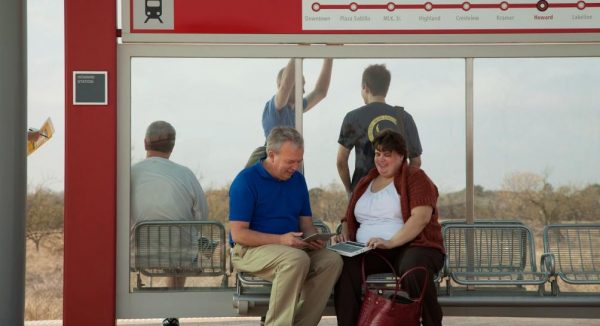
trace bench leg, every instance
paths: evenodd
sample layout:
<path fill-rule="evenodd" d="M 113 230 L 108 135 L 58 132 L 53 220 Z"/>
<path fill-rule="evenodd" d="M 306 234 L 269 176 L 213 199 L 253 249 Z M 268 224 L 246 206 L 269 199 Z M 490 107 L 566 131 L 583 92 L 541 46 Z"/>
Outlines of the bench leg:
<path fill-rule="evenodd" d="M 237 275 L 236 276 L 236 283 L 235 281 L 236 289 L 236 293 L 239 295 L 243 294 L 242 293 L 242 286 L 240 281 Z"/>
<path fill-rule="evenodd" d="M 145 284 L 142 282 L 141 275 L 141 274 L 138 270 L 137 275 L 136 285 L 137 289 L 141 289 Z"/>
<path fill-rule="evenodd" d="M 542 285 L 539 285 L 538 289 L 538 293 L 540 296 L 544 296 L 545 292 L 545 284 L 540 284 Z"/>
<path fill-rule="evenodd" d="M 557 296 L 559 293 L 560 292 L 559 287 L 557 280 L 558 279 L 553 279 L 551 283 L 551 292 L 553 296 Z"/>
<path fill-rule="evenodd" d="M 240 300 L 239 302 L 238 300 L 237 311 L 239 315 L 246 315 L 248 314 L 249 306 L 249 302 L 247 301 Z"/>

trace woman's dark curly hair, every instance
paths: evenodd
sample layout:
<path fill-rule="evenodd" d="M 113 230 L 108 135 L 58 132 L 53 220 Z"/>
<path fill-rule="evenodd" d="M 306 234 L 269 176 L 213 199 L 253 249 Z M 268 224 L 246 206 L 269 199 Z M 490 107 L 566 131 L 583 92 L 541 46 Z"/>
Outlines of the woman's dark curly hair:
<path fill-rule="evenodd" d="M 375 137 L 372 142 L 373 149 L 382 152 L 390 152 L 392 151 L 404 156 L 404 160 L 408 159 L 407 158 L 407 149 L 405 141 L 401 134 L 390 129 L 386 129 L 381 132 Z"/>

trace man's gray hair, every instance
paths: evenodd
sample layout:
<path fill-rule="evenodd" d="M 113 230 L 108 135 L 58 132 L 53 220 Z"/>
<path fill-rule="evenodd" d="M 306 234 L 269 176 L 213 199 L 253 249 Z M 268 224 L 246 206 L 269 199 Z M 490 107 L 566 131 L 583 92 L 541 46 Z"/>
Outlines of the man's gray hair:
<path fill-rule="evenodd" d="M 150 124 L 147 128 L 144 141 L 146 150 L 152 150 L 165 153 L 171 153 L 174 147 L 175 143 L 176 136 L 176 132 L 173 126 L 169 123 L 165 121 L 155 121 Z"/>
<path fill-rule="evenodd" d="M 290 127 L 276 127 L 272 129 L 267 138 L 267 152 L 272 151 L 275 153 L 278 153 L 281 147 L 284 142 L 289 141 L 293 144 L 300 148 L 304 148 L 304 143 L 302 135 L 295 129 Z"/>

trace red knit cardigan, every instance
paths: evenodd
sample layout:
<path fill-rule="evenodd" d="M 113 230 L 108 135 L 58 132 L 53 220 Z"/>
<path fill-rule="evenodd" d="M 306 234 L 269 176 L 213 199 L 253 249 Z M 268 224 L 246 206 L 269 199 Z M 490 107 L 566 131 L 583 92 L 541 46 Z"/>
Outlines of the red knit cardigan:
<path fill-rule="evenodd" d="M 419 168 L 408 166 L 405 161 L 400 168 L 401 173 L 394 178 L 394 185 L 397 191 L 400 195 L 400 200 L 402 215 L 405 224 L 411 216 L 411 212 L 414 207 L 423 206 L 431 206 L 433 209 L 432 216 L 429 222 L 418 236 L 409 243 L 410 246 L 429 247 L 438 249 L 445 253 L 438 216 L 437 204 L 438 192 L 436 185 L 431 181 L 424 171 Z M 357 231 L 359 224 L 356 220 L 354 213 L 355 207 L 358 200 L 365 192 L 373 179 L 379 175 L 378 171 L 375 167 L 364 177 L 358 183 L 352 195 L 345 218 L 347 225 L 350 240 L 355 241 Z"/>

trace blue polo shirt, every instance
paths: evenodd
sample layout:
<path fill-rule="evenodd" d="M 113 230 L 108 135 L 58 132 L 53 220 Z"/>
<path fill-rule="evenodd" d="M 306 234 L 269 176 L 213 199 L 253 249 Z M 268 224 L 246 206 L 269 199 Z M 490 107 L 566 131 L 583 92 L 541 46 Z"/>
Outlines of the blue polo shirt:
<path fill-rule="evenodd" d="M 241 171 L 234 180 L 229 191 L 229 221 L 242 221 L 250 223 L 249 228 L 256 231 L 273 234 L 282 234 L 299 231 L 299 216 L 312 216 L 307 186 L 304 176 L 296 171 L 289 180 L 281 181 L 271 176 L 264 168 L 261 161 Z"/>

